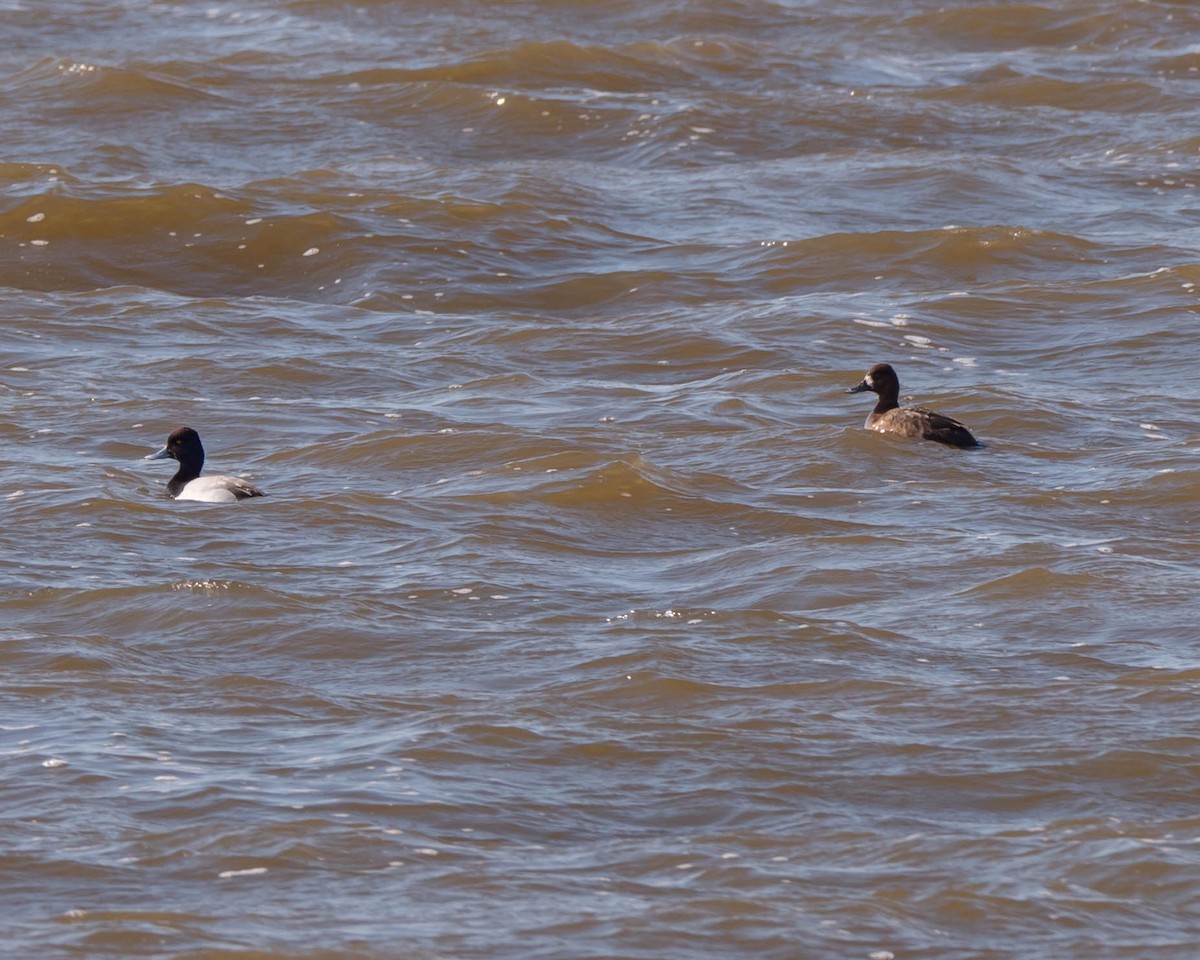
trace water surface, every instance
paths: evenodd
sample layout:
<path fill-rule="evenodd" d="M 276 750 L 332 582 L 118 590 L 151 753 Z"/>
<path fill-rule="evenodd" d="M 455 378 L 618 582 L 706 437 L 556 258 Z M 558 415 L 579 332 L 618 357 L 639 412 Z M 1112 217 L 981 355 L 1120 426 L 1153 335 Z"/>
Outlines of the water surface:
<path fill-rule="evenodd" d="M 1192 955 L 1200 942 L 1196 586 L 1196 181 L 1200 7 L 1168 1 L 609 2 L 0 2 L 0 183 L 0 701 L 0 895 L 6 956 L 217 958 L 865 958 L 1171 958 Z M 868 399 L 842 393 L 879 360 L 896 365 L 904 393 L 965 421 L 987 446 L 968 452 L 864 432 Z M 167 500 L 168 463 L 141 461 L 181 422 L 201 431 L 212 471 L 247 475 L 271 496 L 228 508 Z"/>

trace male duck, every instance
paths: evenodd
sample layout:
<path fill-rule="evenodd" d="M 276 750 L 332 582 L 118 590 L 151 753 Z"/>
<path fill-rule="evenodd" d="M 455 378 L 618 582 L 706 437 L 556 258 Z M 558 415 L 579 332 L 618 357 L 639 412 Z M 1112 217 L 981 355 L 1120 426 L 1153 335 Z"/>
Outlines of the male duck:
<path fill-rule="evenodd" d="M 899 407 L 899 378 L 890 364 L 881 363 L 873 365 L 860 383 L 845 392 L 852 393 L 871 391 L 877 394 L 878 401 L 866 420 L 865 427 L 875 431 L 909 437 L 918 437 L 961 448 L 979 446 L 978 441 L 962 423 L 952 418 L 919 406 Z"/>
<path fill-rule="evenodd" d="M 227 503 L 265 495 L 259 488 L 244 479 L 227 475 L 200 476 L 205 457 L 199 435 L 194 429 L 184 426 L 176 429 L 169 436 L 163 449 L 144 458 L 148 460 L 175 459 L 179 464 L 179 469 L 167 485 L 167 493 L 175 499 L 220 503 Z"/>

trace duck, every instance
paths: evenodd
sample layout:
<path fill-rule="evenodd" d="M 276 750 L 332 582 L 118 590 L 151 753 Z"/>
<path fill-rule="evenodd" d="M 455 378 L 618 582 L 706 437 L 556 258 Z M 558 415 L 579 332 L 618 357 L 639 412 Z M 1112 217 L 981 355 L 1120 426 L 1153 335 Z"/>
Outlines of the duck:
<path fill-rule="evenodd" d="M 215 503 L 230 503 L 254 497 L 263 497 L 265 493 L 247 480 L 229 475 L 218 475 L 200 476 L 205 458 L 205 454 L 198 432 L 191 427 L 181 426 L 170 433 L 164 447 L 157 452 L 146 456 L 145 460 L 174 459 L 179 463 L 179 468 L 167 485 L 167 493 L 176 500 L 188 500 Z"/>
<path fill-rule="evenodd" d="M 866 429 L 908 437 L 917 437 L 960 448 L 976 447 L 981 445 L 962 422 L 920 406 L 901 407 L 898 401 L 900 385 L 898 375 L 889 363 L 877 363 L 870 368 L 859 384 L 846 390 L 847 394 L 872 391 L 879 397 L 875 407 L 867 417 L 864 425 Z"/>

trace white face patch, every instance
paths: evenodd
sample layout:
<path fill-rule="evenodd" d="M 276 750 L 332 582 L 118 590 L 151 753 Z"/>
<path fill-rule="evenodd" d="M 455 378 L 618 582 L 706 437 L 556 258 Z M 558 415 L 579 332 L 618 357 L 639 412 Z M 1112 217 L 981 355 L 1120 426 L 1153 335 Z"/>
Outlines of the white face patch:
<path fill-rule="evenodd" d="M 874 382 L 872 376 L 868 373 L 864 378 L 864 382 L 870 387 L 874 388 Z"/>

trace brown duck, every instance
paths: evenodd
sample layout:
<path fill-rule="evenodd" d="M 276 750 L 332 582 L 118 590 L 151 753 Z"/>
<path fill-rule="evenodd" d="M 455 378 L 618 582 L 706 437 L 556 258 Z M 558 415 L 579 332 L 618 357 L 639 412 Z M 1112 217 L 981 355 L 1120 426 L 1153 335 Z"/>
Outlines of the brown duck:
<path fill-rule="evenodd" d="M 890 364 L 880 363 L 871 367 L 862 381 L 845 392 L 852 393 L 871 391 L 878 395 L 878 401 L 864 424 L 867 429 L 909 437 L 918 437 L 956 447 L 965 448 L 979 446 L 978 441 L 962 423 L 952 418 L 919 406 L 901 407 L 899 403 L 899 378 Z"/>

